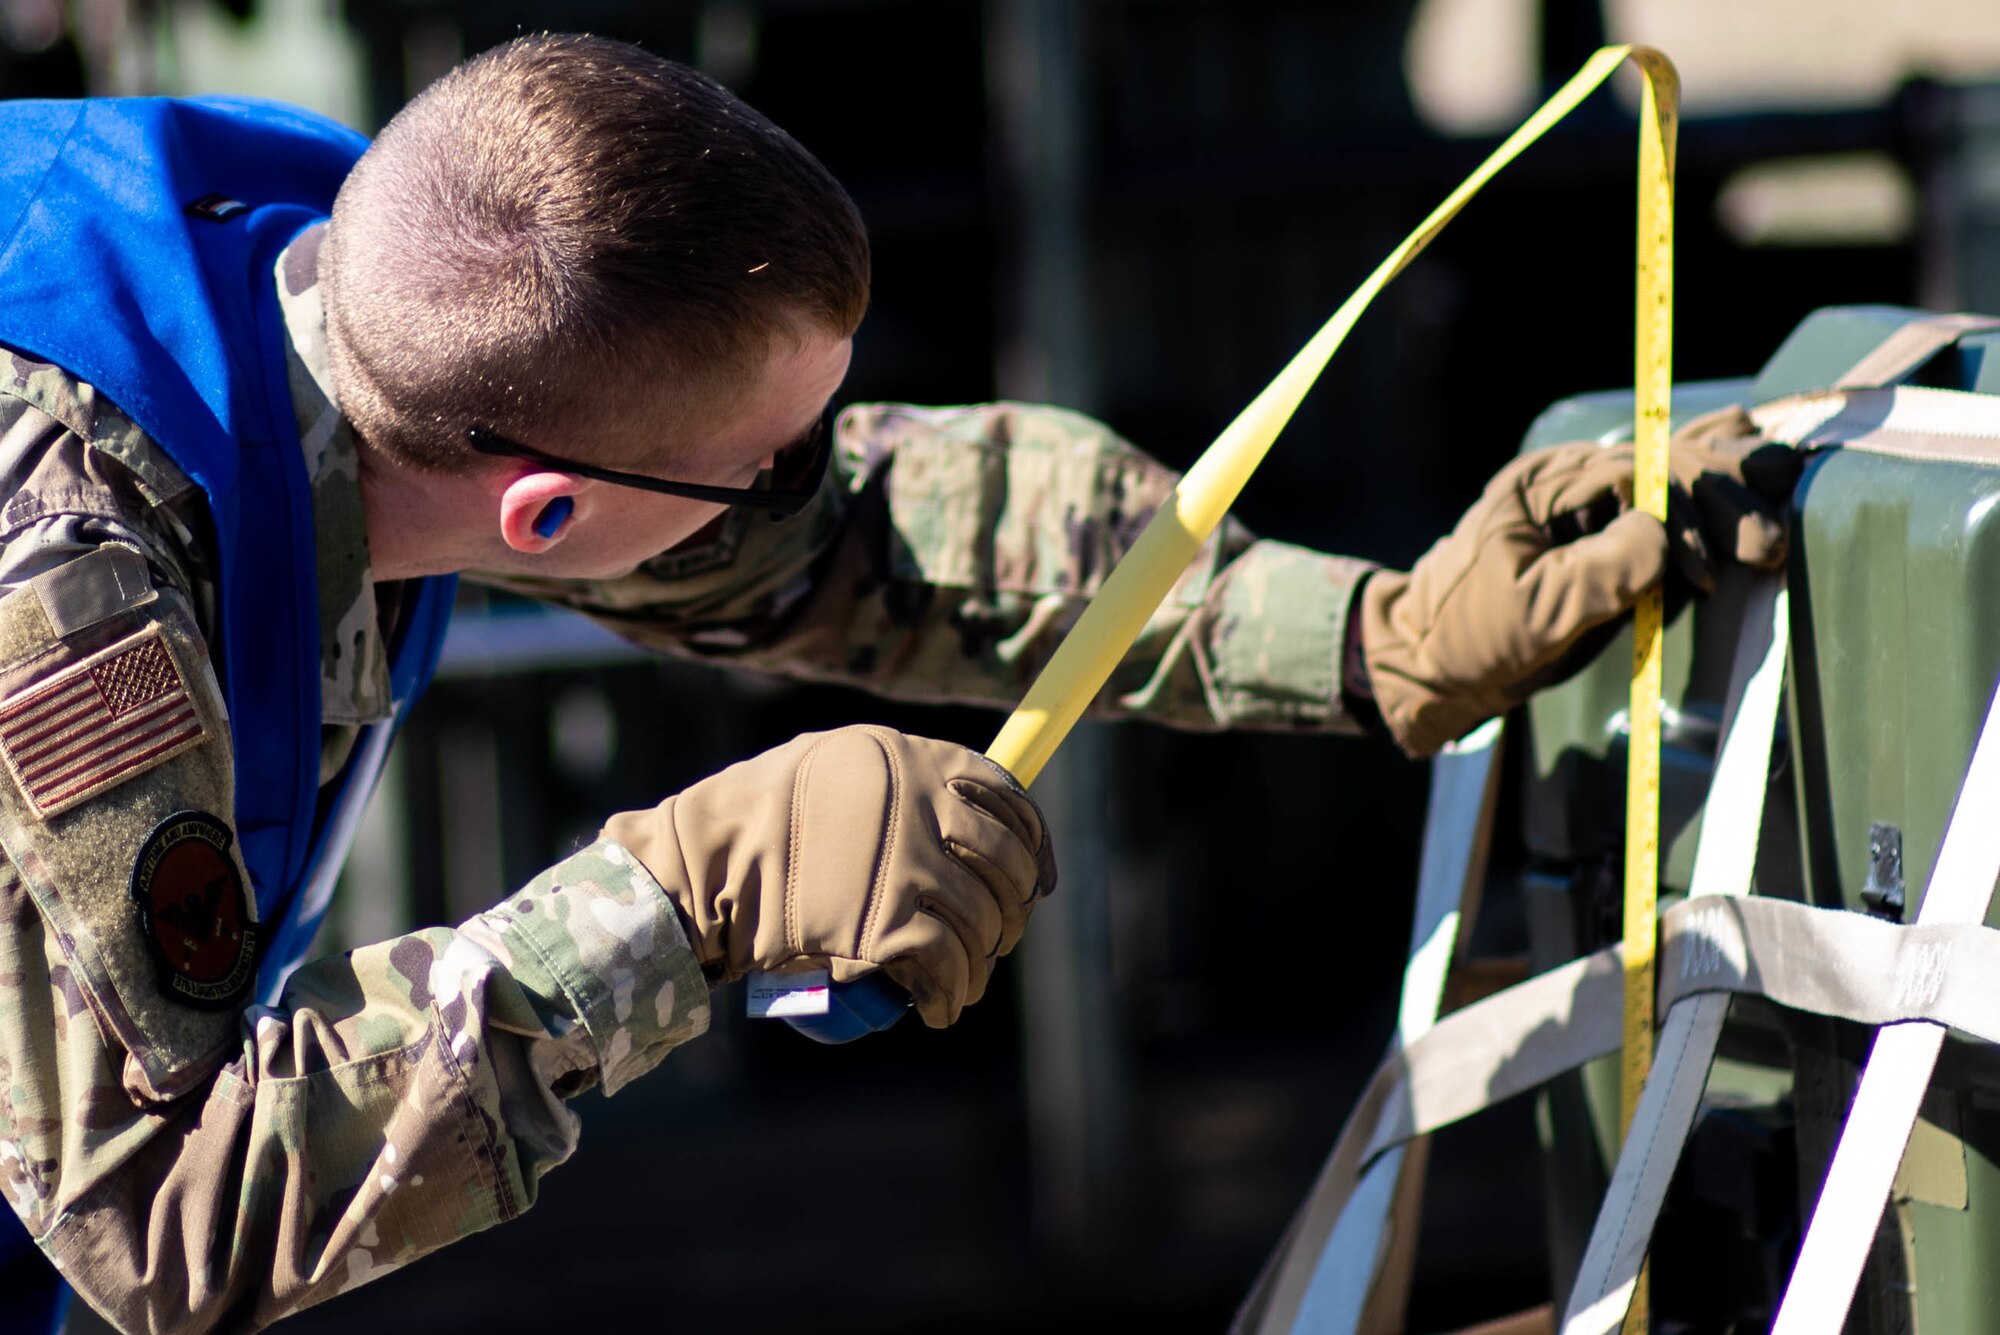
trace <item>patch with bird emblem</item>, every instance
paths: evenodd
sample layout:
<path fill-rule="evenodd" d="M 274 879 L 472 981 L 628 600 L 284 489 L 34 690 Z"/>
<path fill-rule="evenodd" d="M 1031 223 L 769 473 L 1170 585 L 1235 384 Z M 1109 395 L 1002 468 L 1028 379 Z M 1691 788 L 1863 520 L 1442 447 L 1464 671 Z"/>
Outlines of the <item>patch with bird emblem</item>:
<path fill-rule="evenodd" d="M 133 869 L 130 892 L 140 911 L 146 946 L 157 964 L 162 988 L 192 1006 L 215 1009 L 234 1007 L 242 1002 L 255 976 L 257 930 L 245 882 L 231 853 L 232 833 L 219 819 L 200 811 L 183 810 L 164 818 L 145 840 Z"/>

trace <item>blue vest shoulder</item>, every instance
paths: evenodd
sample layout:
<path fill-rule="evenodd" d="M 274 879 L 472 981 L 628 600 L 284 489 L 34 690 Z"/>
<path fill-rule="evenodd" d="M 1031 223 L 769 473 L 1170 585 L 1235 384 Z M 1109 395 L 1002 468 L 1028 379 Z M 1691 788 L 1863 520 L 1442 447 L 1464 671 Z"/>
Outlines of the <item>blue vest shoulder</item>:
<path fill-rule="evenodd" d="M 145 98 L 0 104 L 0 340 L 64 367 L 99 388 L 170 452 L 215 497 L 233 490 L 236 443 L 285 435 L 284 423 L 264 420 L 273 406 L 255 389 L 262 286 L 252 268 L 261 251 L 276 251 L 301 225 L 328 212 L 340 183 L 366 145 L 360 135 L 302 110 L 238 99 L 185 100 Z M 218 224 L 188 207 L 213 195 L 242 202 L 244 215 Z"/>
<path fill-rule="evenodd" d="M 316 823 L 320 720 L 317 586 L 310 496 L 289 398 L 273 271 L 279 251 L 298 231 L 328 213 L 341 182 L 367 144 L 359 134 L 295 108 L 243 99 L 111 99 L 74 102 L 0 101 L 0 343 L 61 366 L 125 410 L 204 489 L 214 518 L 222 568 L 220 673 L 237 738 L 236 757 L 238 836 L 267 932 L 259 985 L 275 983 L 309 946 L 326 903 L 306 890 L 318 861 L 339 855 L 338 841 Z M 391 672 L 400 712 L 419 694 L 436 662 L 450 608 L 452 580 L 427 580 L 413 604 Z M 17 1224 L 0 1219 L 0 1261 L 16 1260 L 8 1282 L 53 1281 L 53 1272 L 24 1275 L 32 1247 Z M 342 791 L 326 805 L 335 812 L 357 805 L 366 793 Z"/>
<path fill-rule="evenodd" d="M 250 99 L 139 99 L 0 102 L 0 342 L 62 367 L 120 406 L 204 489 L 214 519 L 221 563 L 221 642 L 216 660 L 238 737 L 254 729 L 257 746 L 237 746 L 237 828 L 263 916 L 283 915 L 308 875 L 316 851 L 320 714 L 317 578 L 310 496 L 291 406 L 273 272 L 278 253 L 300 230 L 328 214 L 341 182 L 366 146 L 364 137 L 305 111 Z M 427 680 L 450 604 L 448 580 L 418 599 L 418 624 L 405 627 L 396 669 L 399 699 L 407 703 Z"/>

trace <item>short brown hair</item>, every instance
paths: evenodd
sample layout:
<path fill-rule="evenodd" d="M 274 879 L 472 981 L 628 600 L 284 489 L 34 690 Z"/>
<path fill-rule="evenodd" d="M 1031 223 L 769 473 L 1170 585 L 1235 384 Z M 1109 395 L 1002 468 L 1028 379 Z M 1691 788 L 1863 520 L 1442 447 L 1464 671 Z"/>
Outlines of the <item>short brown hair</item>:
<path fill-rule="evenodd" d="M 791 137 L 702 74 L 624 43 L 583 35 L 541 34 L 520 38 L 475 57 L 420 93 L 388 124 L 343 185 L 319 262 L 334 374 L 343 409 L 373 446 L 416 466 L 454 471 L 464 466 L 468 425 L 521 434 L 564 414 L 586 423 L 601 415 L 605 385 L 625 379 L 646 402 L 660 403 L 662 373 L 680 402 L 709 403 L 758 374 L 773 338 L 814 327 L 845 337 L 858 325 L 868 300 L 869 245 L 856 209 L 830 173 Z"/>

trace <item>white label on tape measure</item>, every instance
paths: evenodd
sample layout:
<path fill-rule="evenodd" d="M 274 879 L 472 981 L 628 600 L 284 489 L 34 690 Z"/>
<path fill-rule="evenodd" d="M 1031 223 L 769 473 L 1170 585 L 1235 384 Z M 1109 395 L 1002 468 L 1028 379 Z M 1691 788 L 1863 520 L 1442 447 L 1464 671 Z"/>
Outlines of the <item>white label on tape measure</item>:
<path fill-rule="evenodd" d="M 747 977 L 747 1014 L 752 1019 L 822 1016 L 829 1012 L 831 979 L 828 970 L 816 969 L 786 973 L 752 972 Z"/>

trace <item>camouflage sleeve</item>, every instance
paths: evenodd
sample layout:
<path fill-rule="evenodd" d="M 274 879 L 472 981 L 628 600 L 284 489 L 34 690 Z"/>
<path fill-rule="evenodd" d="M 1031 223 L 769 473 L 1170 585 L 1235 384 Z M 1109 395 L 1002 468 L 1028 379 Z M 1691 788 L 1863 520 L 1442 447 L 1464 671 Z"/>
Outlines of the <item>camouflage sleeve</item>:
<path fill-rule="evenodd" d="M 205 646 L 207 575 L 189 520 L 187 483 L 131 423 L 61 374 L 0 353 L 0 470 L 12 497 L 0 514 L 0 1193 L 86 1299 L 128 1331 L 251 1330 L 529 1207 L 541 1175 L 569 1156 L 578 1132 L 565 1098 L 596 1083 L 615 1091 L 707 1025 L 707 988 L 668 898 L 619 845 L 596 843 L 457 930 L 435 929 L 300 968 L 275 1006 L 244 1006 L 256 936 L 254 900 L 234 845 L 231 729 Z"/>
<path fill-rule="evenodd" d="M 786 522 L 740 507 L 695 539 L 616 580 L 581 582 L 481 576 L 484 581 L 581 610 L 643 646 L 804 678 L 847 682 L 900 698 L 1010 706 L 1017 702 L 1084 606 L 1175 484 L 1177 476 L 1090 418 L 1052 407 L 1004 404 L 942 409 L 886 404 L 851 406 L 837 424 L 836 467 L 814 508 Z M 1358 731 L 1339 687 L 1349 605 L 1370 564 L 1253 537 L 1231 519 L 1203 547 L 1092 708 L 1099 715 L 1144 717 L 1180 727 Z"/>
<path fill-rule="evenodd" d="M 35 911 L 39 895 L 12 866 L 0 867 L 0 1000 L 8 1017 L 0 1047 L 0 1184 L 37 1240 L 86 1300 L 126 1331 L 254 1330 L 524 1211 L 535 1201 L 540 1175 L 565 1160 L 577 1144 L 577 1120 L 562 1100 L 597 1083 L 613 1093 L 707 1026 L 709 994 L 668 899 L 621 845 L 600 840 L 456 930 L 436 928 L 301 967 L 275 1007 L 255 1006 L 231 1020 L 238 1041 L 181 1094 L 163 1101 L 141 1097 L 121 1075 L 120 1045 L 102 1034 L 101 984 Z"/>

